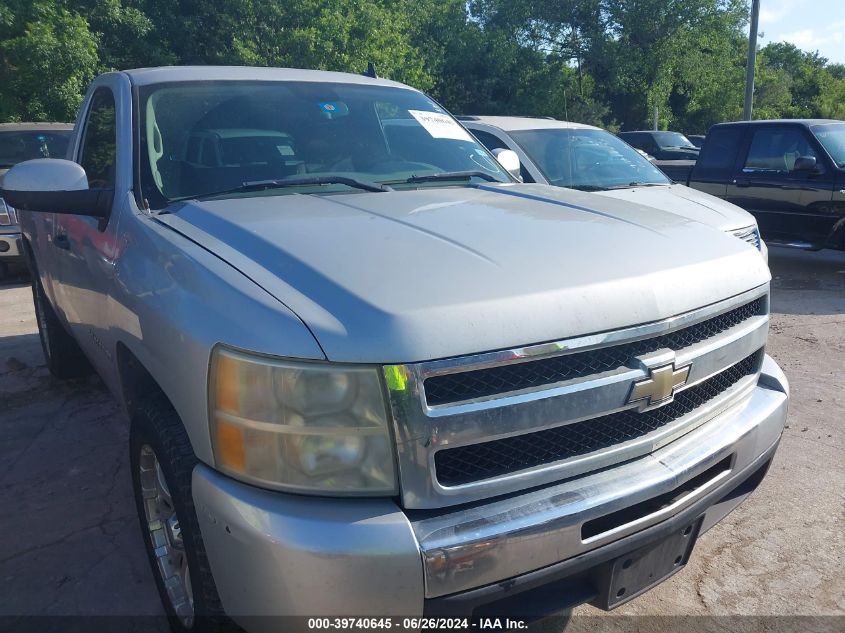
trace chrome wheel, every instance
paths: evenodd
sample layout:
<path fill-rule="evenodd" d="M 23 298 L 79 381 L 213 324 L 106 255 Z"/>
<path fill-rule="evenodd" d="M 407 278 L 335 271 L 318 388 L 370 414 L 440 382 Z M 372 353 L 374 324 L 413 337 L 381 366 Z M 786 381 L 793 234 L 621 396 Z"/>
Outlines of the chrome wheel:
<path fill-rule="evenodd" d="M 190 574 L 179 521 L 171 495 L 160 464 L 152 447 L 146 444 L 141 447 L 139 463 L 139 478 L 147 528 L 157 564 L 157 569 L 166 590 L 169 600 L 174 612 L 184 627 L 189 628 L 194 624 L 194 602 Z"/>

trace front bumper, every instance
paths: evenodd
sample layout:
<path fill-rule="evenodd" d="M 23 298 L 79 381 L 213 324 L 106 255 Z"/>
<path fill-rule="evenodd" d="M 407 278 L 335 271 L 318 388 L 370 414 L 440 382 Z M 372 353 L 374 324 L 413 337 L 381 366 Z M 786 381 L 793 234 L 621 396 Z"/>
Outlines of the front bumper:
<path fill-rule="evenodd" d="M 533 604 L 538 615 L 594 599 L 591 578 L 604 562 L 659 539 L 685 523 L 703 516 L 701 531 L 708 529 L 736 507 L 761 480 L 778 444 L 786 418 L 789 395 L 785 377 L 771 358 L 766 356 L 758 384 L 746 399 L 687 435 L 645 457 L 547 487 L 486 502 L 431 511 L 404 512 L 392 499 L 331 499 L 291 495 L 261 490 L 232 480 L 202 465 L 193 474 L 193 494 L 210 564 L 225 609 L 230 616 L 269 615 L 341 616 L 368 615 L 472 614 L 506 604 L 520 594 L 519 604 Z M 637 508 L 649 507 L 648 501 L 678 491 L 669 504 L 644 513 Z"/>
<path fill-rule="evenodd" d="M 7 261 L 13 259 L 20 259 L 22 254 L 21 247 L 21 234 L 18 230 L 17 232 L 0 232 L 0 261 Z"/>

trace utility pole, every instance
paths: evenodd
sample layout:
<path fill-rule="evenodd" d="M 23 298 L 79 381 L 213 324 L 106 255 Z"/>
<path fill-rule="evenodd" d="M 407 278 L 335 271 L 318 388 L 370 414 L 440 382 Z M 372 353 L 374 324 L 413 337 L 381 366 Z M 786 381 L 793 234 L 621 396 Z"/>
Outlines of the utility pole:
<path fill-rule="evenodd" d="M 755 71 L 756 62 L 757 40 L 760 5 L 760 0 L 752 0 L 751 18 L 748 49 L 745 93 L 744 110 L 743 116 L 745 120 L 752 120 L 752 113 Z"/>

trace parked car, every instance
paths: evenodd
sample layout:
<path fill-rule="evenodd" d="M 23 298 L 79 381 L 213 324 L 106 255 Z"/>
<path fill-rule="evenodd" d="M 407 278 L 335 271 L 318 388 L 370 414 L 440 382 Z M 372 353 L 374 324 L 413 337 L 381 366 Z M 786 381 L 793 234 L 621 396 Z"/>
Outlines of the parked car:
<path fill-rule="evenodd" d="M 521 175 L 524 181 L 548 184 L 593 192 L 597 195 L 638 203 L 681 215 L 734 235 L 754 245 L 767 257 L 767 249 L 760 237 L 754 218 L 744 210 L 713 196 L 673 183 L 657 168 L 641 155 L 640 150 L 634 150 L 611 133 L 596 127 L 570 122 L 522 117 L 470 116 L 460 118 L 466 127 L 491 151 L 506 149 L 516 152 L 521 162 Z"/>
<path fill-rule="evenodd" d="M 694 146 L 700 149 L 704 143 L 705 135 L 687 134 L 686 137 Z"/>
<path fill-rule="evenodd" d="M 738 505 L 762 481 L 780 441 L 789 399 L 786 378 L 766 352 L 770 273 L 760 254 L 734 238 L 683 217 L 610 197 L 515 181 L 516 155 L 500 150 L 497 160 L 432 99 L 400 83 L 358 75 L 270 68 L 171 67 L 108 73 L 96 79 L 85 96 L 68 159 L 19 163 L 6 175 L 4 196 L 22 211 L 23 248 L 34 270 L 33 293 L 47 365 L 56 377 L 80 373 L 87 358 L 128 412 L 131 473 L 144 543 L 163 603 L 177 630 L 219 629 L 227 620 L 196 618 L 227 615 L 250 630 L 308 629 L 306 622 L 249 616 L 397 616 L 383 628 L 427 628 L 420 616 L 449 616 L 464 629 L 470 615 L 543 615 L 587 601 L 610 610 L 684 568 L 697 538 Z M 187 141 L 209 130 L 278 130 L 276 153 L 265 151 L 268 134 L 239 134 L 256 144 L 209 166 L 181 155 Z M 306 170 L 287 176 L 292 150 Z"/>
<path fill-rule="evenodd" d="M 746 209 L 757 219 L 763 238 L 778 245 L 817 250 L 822 248 L 845 249 L 845 121 L 827 120 L 772 120 L 716 124 L 709 131 L 697 162 L 687 164 L 674 175 L 675 179 Z"/>
<path fill-rule="evenodd" d="M 635 152 L 636 151 L 642 156 L 651 162 L 655 162 L 656 159 L 652 156 L 646 152 L 643 151 L 635 148 Z"/>
<path fill-rule="evenodd" d="M 657 161 L 670 160 L 695 160 L 698 156 L 699 149 L 685 136 L 681 132 L 667 131 L 638 131 L 618 132 L 617 136 L 635 148 L 640 149 L 655 157 Z"/>
<path fill-rule="evenodd" d="M 35 158 L 65 157 L 73 124 L 59 123 L 0 123 L 0 188 L 2 188 L 3 175 L 14 165 L 20 162 Z M 6 275 L 10 267 L 23 263 L 20 247 L 20 231 L 15 210 L 0 197 L 0 279 Z"/>

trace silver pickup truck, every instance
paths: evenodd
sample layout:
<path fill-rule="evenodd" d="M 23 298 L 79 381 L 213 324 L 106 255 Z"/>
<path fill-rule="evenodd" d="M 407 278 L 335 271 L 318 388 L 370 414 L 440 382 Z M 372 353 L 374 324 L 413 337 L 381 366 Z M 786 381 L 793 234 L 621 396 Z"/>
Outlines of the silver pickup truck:
<path fill-rule="evenodd" d="M 6 174 L 3 195 L 21 214 L 40 333 L 49 368 L 61 378 L 96 369 L 128 413 L 133 482 L 144 540 L 164 606 L 177 628 L 203 630 L 225 616 L 250 629 L 280 630 L 277 621 L 249 616 L 394 616 L 413 629 L 432 623 L 421 617 L 541 616 L 587 602 L 610 610 L 683 568 L 697 538 L 738 505 L 764 478 L 781 436 L 789 399 L 785 376 L 766 353 L 770 273 L 755 246 L 677 215 L 587 193 L 515 181 L 513 155 L 490 155 L 456 120 L 421 92 L 391 81 L 347 74 L 282 69 L 186 67 L 108 73 L 95 80 L 85 99 L 67 160 L 35 160 L 19 164 Z"/>

